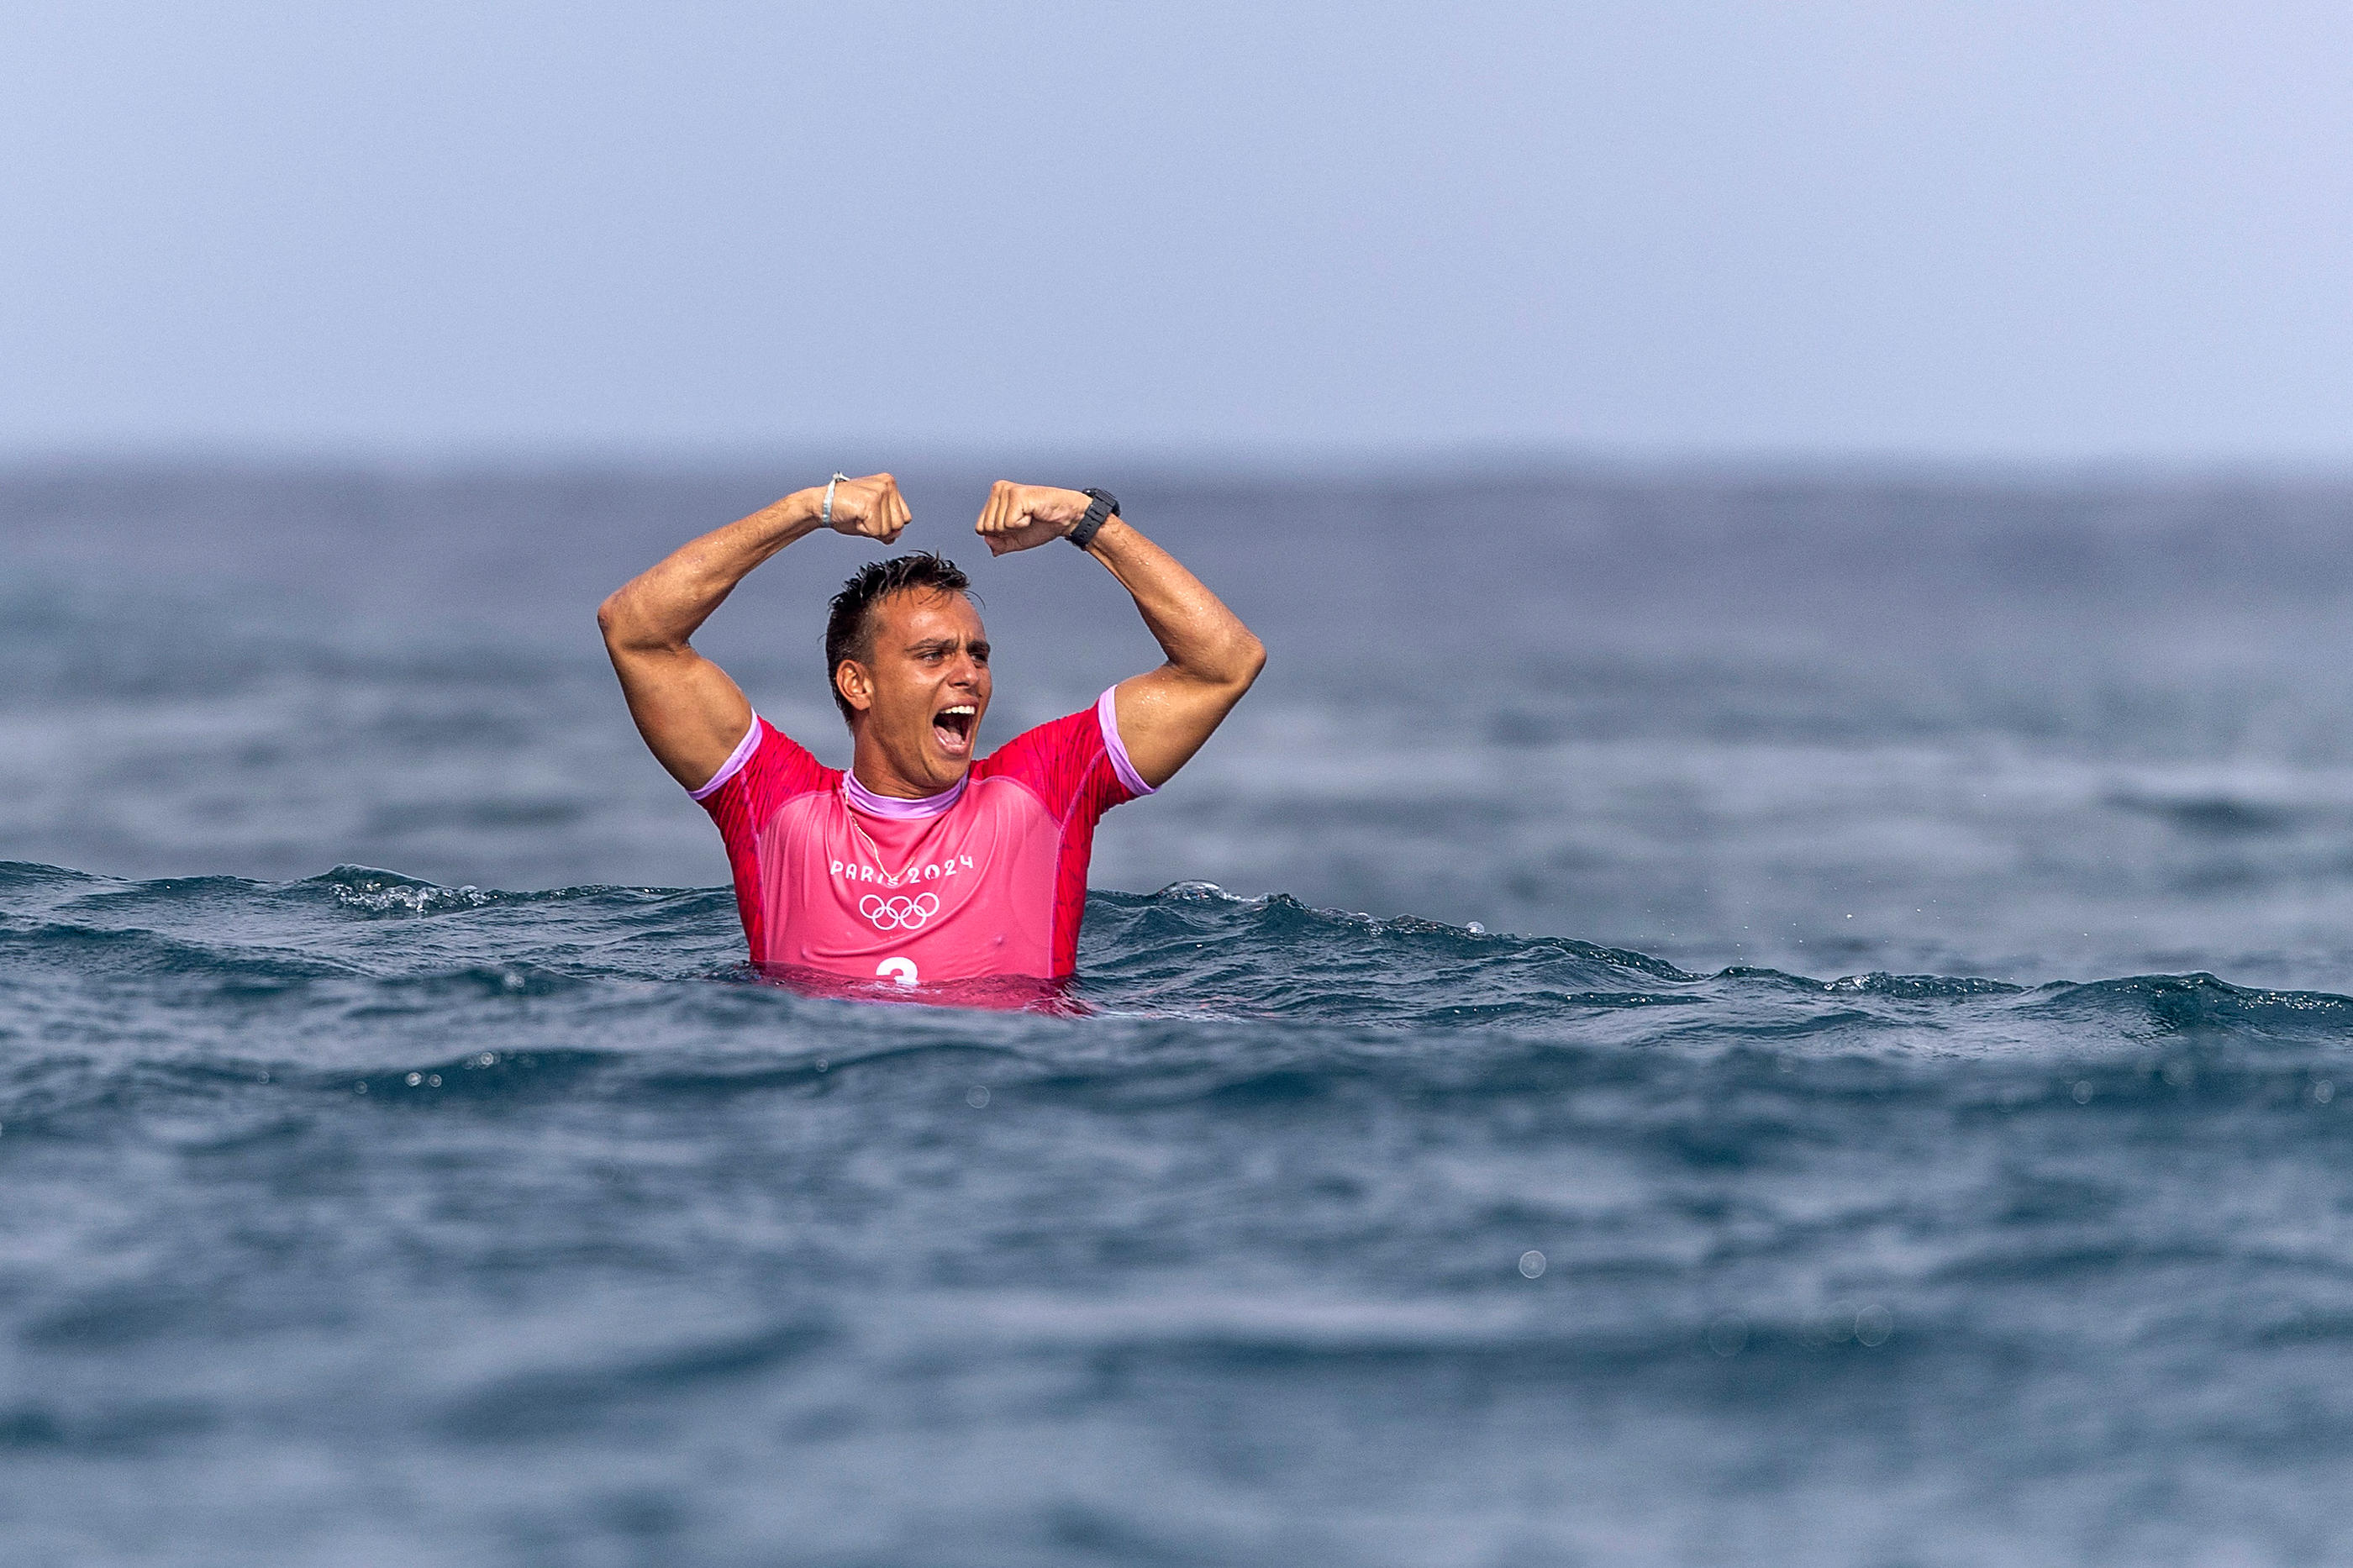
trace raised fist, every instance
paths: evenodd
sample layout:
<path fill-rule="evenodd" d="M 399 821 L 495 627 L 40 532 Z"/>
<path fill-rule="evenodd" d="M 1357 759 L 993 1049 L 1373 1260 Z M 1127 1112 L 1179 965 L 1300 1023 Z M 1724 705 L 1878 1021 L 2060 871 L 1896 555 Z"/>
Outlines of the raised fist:
<path fill-rule="evenodd" d="M 1001 480 L 995 483 L 975 529 L 996 556 L 1017 552 L 1064 536 L 1082 520 L 1092 502 L 1083 491 L 1044 486 L 1027 486 Z"/>
<path fill-rule="evenodd" d="M 901 494 L 894 477 L 887 472 L 860 478 L 843 479 L 834 484 L 830 528 L 848 536 L 872 538 L 885 543 L 893 543 L 911 520 L 911 511 Z"/>

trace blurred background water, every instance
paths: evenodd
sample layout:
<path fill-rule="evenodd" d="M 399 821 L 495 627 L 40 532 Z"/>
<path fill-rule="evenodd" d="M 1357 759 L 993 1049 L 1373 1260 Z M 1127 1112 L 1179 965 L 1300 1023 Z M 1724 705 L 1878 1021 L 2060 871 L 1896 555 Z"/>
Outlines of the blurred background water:
<path fill-rule="evenodd" d="M 0 488 L 0 1501 L 12 1563 L 1249 1563 L 2323 1562 L 2343 1555 L 2329 1483 L 2353 1456 L 2346 1045 L 2353 1021 L 2353 684 L 2344 673 L 2353 487 L 2252 477 L 1521 464 L 1384 472 L 1088 472 L 1262 633 L 1272 657 L 1261 686 L 1174 786 L 1105 820 L 1077 1017 L 1002 1016 L 804 1000 L 745 980 L 717 838 L 629 730 L 590 620 L 601 594 L 677 542 L 797 485 L 797 469 L 16 467 Z M 971 567 L 999 654 L 991 741 L 1074 707 L 1155 657 L 1123 594 L 1074 551 L 991 560 L 962 543 L 989 471 L 949 460 L 903 470 L 923 544 Z M 701 639 L 779 724 L 844 760 L 818 655 L 824 597 L 861 552 L 829 537 L 794 546 L 736 595 Z"/>
<path fill-rule="evenodd" d="M 1119 475 L 1129 505 L 1261 630 L 1281 657 L 1179 789 L 1118 818 L 1096 853 L 1100 883 L 1143 889 L 1189 878 L 1337 907 L 1580 935 L 1690 963 L 2074 977 L 2207 965 L 2260 984 L 2346 984 L 2345 858 L 2353 824 L 2353 688 L 2338 658 L 2353 583 L 2342 541 L 2353 488 L 2255 481 L 1513 469 L 1395 477 Z M 443 881 L 524 889 L 588 881 L 696 886 L 724 879 L 715 836 L 640 751 L 587 619 L 603 594 L 683 538 L 764 503 L 786 479 L 750 473 L 112 471 L 18 469 L 5 480 L 6 717 L 0 830 L 15 857 L 125 875 L 303 876 L 348 859 Z M 922 510 L 910 538 L 972 569 L 1004 661 L 996 737 L 1073 708 L 1158 657 L 1123 594 L 1069 550 L 992 560 L 966 542 L 987 470 L 944 465 L 902 475 Z M 818 655 L 824 598 L 860 557 L 846 540 L 805 542 L 741 590 L 702 639 L 768 712 L 836 763 L 848 756 Z"/>

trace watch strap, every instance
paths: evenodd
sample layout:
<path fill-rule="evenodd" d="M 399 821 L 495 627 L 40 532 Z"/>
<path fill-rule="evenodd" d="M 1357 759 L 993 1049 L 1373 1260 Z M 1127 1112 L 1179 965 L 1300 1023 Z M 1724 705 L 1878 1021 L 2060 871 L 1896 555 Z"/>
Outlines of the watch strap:
<path fill-rule="evenodd" d="M 1120 515 L 1119 503 L 1114 496 L 1103 489 L 1090 487 L 1082 492 L 1091 498 L 1091 505 L 1082 519 L 1066 536 L 1069 542 L 1083 550 L 1090 542 L 1106 520 Z"/>

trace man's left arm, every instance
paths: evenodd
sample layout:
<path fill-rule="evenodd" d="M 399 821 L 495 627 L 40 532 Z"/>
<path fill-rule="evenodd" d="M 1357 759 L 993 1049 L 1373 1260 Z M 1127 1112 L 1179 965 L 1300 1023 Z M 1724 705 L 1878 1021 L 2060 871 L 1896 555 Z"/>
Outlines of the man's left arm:
<path fill-rule="evenodd" d="M 1156 788 L 1189 761 L 1255 680 L 1265 661 L 1264 647 L 1233 613 L 1176 560 L 1121 518 L 1104 520 L 1084 547 L 1128 590 L 1167 660 L 1159 668 L 1119 683 L 1114 700 L 1119 733 L 1131 763 L 1147 785 Z M 976 528 L 996 556 L 1065 537 L 1083 520 L 1092 501 L 1085 492 L 997 481 Z"/>

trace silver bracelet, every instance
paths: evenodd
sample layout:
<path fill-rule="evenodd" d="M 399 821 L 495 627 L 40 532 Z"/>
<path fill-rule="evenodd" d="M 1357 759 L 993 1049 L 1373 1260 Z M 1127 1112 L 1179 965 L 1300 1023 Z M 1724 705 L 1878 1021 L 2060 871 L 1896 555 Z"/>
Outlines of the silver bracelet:
<path fill-rule="evenodd" d="M 830 529 L 832 510 L 836 486 L 849 478 L 845 473 L 835 472 L 827 486 L 821 510 L 821 526 Z"/>

